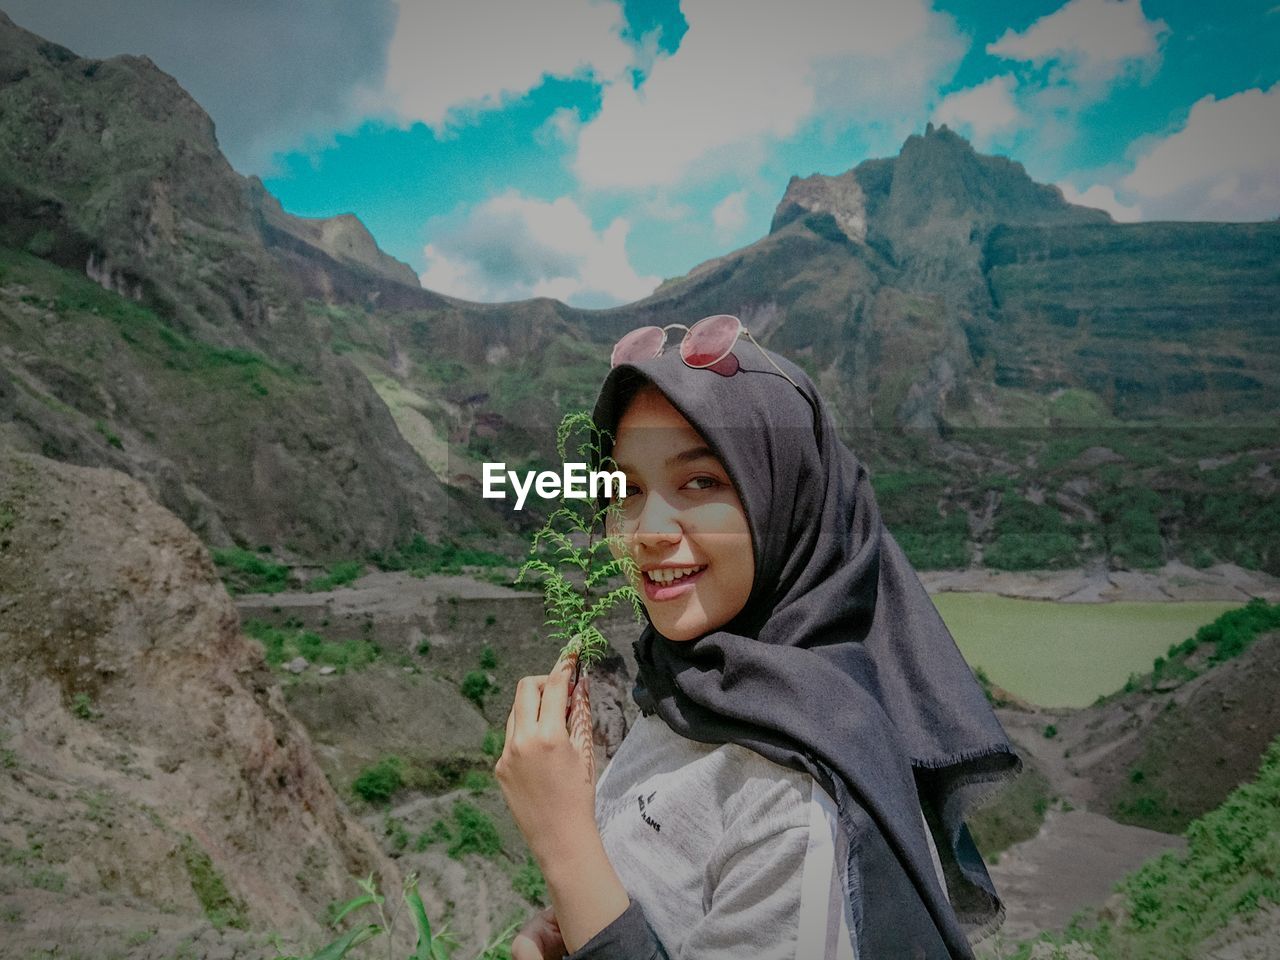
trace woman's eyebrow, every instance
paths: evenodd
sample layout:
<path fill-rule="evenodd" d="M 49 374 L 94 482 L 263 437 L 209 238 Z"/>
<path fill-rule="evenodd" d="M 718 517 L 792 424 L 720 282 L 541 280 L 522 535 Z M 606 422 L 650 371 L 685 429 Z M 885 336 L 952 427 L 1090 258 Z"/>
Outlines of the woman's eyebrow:
<path fill-rule="evenodd" d="M 717 456 L 711 448 L 705 445 L 701 445 L 684 450 L 672 455 L 666 459 L 665 466 L 669 467 L 674 465 L 688 463 L 707 458 L 718 460 Z M 629 464 L 617 463 L 617 467 L 625 473 L 633 471 Z"/>

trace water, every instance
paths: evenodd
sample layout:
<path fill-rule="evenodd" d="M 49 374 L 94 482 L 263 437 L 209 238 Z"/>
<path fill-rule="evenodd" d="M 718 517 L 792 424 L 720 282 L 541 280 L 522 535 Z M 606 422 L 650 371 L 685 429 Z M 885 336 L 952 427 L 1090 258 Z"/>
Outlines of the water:
<path fill-rule="evenodd" d="M 1169 645 L 1181 642 L 1226 611 L 1243 605 L 1235 602 L 1132 602 L 1078 603 L 1017 599 L 978 593 L 941 593 L 932 598 L 970 666 L 981 667 L 995 684 L 1041 706 L 1089 706 L 1098 696 L 1122 688 L 1130 674 L 1149 672 L 1155 657 L 1166 655 Z"/>

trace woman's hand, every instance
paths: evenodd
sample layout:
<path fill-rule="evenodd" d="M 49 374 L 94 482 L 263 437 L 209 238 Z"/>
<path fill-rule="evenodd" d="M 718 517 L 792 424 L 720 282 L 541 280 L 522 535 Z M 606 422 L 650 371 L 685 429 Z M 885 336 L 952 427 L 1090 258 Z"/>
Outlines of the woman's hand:
<path fill-rule="evenodd" d="M 568 953 L 555 916 L 554 907 L 549 907 L 534 916 L 521 927 L 513 940 L 511 947 L 511 960 L 562 960 Z"/>
<path fill-rule="evenodd" d="M 495 767 L 495 774 L 516 824 L 545 875 L 547 864 L 569 856 L 583 839 L 584 824 L 595 825 L 595 771 L 588 683 L 585 675 L 574 685 L 577 655 L 561 658 L 548 676 L 526 676 L 519 681 L 507 723 L 504 750 Z"/>

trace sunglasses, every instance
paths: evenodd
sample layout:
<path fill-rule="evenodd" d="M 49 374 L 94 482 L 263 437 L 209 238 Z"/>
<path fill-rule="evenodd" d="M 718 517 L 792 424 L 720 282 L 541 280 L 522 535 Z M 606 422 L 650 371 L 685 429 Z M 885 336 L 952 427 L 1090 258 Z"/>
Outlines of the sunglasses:
<path fill-rule="evenodd" d="M 674 328 L 686 330 L 678 349 L 682 360 L 689 367 L 699 369 L 714 367 L 728 356 L 739 339 L 744 336 L 754 344 L 773 368 L 799 390 L 799 386 L 774 362 L 736 316 L 728 315 L 712 315 L 699 320 L 691 328 L 677 322 L 663 326 L 645 326 L 629 332 L 616 343 L 611 354 L 611 368 L 623 363 L 632 363 L 657 358 L 665 348 L 668 330 Z"/>
<path fill-rule="evenodd" d="M 634 363 L 656 358 L 663 352 L 667 339 L 667 331 L 673 328 L 682 328 L 685 332 L 679 346 L 679 352 L 684 364 L 695 369 L 715 368 L 732 355 L 733 348 L 741 337 L 745 337 L 759 349 L 762 355 L 775 370 L 796 388 L 811 408 L 817 434 L 819 417 L 813 402 L 799 385 L 777 365 L 736 316 L 722 314 L 705 317 L 689 327 L 679 323 L 672 323 L 661 327 L 654 325 L 642 327 L 625 334 L 613 347 L 610 364 L 611 368 L 623 363 Z M 726 375 L 737 371 L 735 356 L 732 368 L 723 371 Z"/>

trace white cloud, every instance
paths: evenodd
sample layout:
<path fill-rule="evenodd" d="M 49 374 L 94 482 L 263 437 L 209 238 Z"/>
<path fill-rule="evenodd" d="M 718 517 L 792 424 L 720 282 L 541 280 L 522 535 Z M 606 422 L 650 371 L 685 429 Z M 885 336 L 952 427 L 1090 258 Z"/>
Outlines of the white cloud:
<path fill-rule="evenodd" d="M 1017 84 L 1016 78 L 1008 74 L 993 77 L 976 86 L 956 91 L 944 98 L 935 109 L 932 118 L 935 123 L 945 123 L 950 127 L 968 135 L 978 149 L 986 149 L 995 135 L 1011 130 L 1026 122 L 1014 101 L 1013 92 Z"/>
<path fill-rule="evenodd" d="M 923 0 L 800 0 L 784 6 L 772 0 L 685 0 L 682 9 L 689 27 L 675 53 L 657 58 L 639 90 L 627 82 L 610 83 L 603 92 L 600 112 L 581 129 L 574 169 L 584 186 L 632 189 L 653 185 L 667 185 L 731 170 L 746 171 L 760 163 L 767 140 L 788 138 L 810 119 L 892 125 L 896 134 L 904 116 L 915 129 L 940 78 L 948 77 L 965 50 L 949 16 L 932 12 Z"/>
<path fill-rule="evenodd" d="M 1038 65 L 1052 64 L 1056 67 L 1056 79 L 1096 90 L 1103 89 L 1121 73 L 1144 66 L 1152 70 L 1159 60 L 1161 40 L 1168 34 L 1168 25 L 1162 20 L 1148 20 L 1142 10 L 1141 0 L 1070 0 L 1064 6 L 1036 21 L 1021 34 L 1011 30 L 986 48 L 990 54 Z"/>
<path fill-rule="evenodd" d="M 545 146 L 557 142 L 572 144 L 576 139 L 581 126 L 581 116 L 575 108 L 561 107 L 553 111 L 551 115 L 535 130 L 533 135 L 536 142 Z"/>
<path fill-rule="evenodd" d="M 1183 128 L 1147 146 L 1119 186 L 1140 198 L 1145 217 L 1156 219 L 1178 219 L 1248 221 L 1274 218 L 1280 214 L 1280 83 L 1267 90 L 1252 88 L 1219 100 L 1208 94 L 1193 105 Z"/>
<path fill-rule="evenodd" d="M 1079 191 L 1069 183 L 1058 184 L 1067 202 L 1074 204 L 1104 210 L 1117 222 L 1135 222 L 1142 219 L 1142 212 L 1140 206 L 1124 204 L 1117 197 L 1113 188 L 1104 185 L 1096 184 L 1083 191 Z"/>
<path fill-rule="evenodd" d="M 712 210 L 712 221 L 718 237 L 723 241 L 731 239 L 745 226 L 747 219 L 745 206 L 746 190 L 740 190 L 726 196 Z"/>
<path fill-rule="evenodd" d="M 546 296 L 577 306 L 597 308 L 632 301 L 648 294 L 661 282 L 659 276 L 638 276 L 625 251 L 630 222 L 624 217 L 615 218 L 603 231 L 597 231 L 575 202 L 566 196 L 549 203 L 509 189 L 472 209 L 443 219 L 435 233 L 443 239 L 424 246 L 425 270 L 419 277 L 423 286 L 453 296 L 483 302 L 500 302 Z"/>
<path fill-rule="evenodd" d="M 607 82 L 625 73 L 636 53 L 620 35 L 623 23 L 621 6 L 610 0 L 470 0 L 464 3 L 440 3 L 433 0 L 398 0 L 398 19 L 389 51 L 386 88 L 395 108 L 404 119 L 419 120 L 438 130 L 457 120 L 466 110 L 494 109 L 538 86 L 546 76 L 567 77 L 593 76 Z"/>
<path fill-rule="evenodd" d="M 686 203 L 671 200 L 665 192 L 660 190 L 654 192 L 648 199 L 636 201 L 637 208 L 645 217 L 666 222 L 688 221 L 695 216 L 693 209 Z"/>

